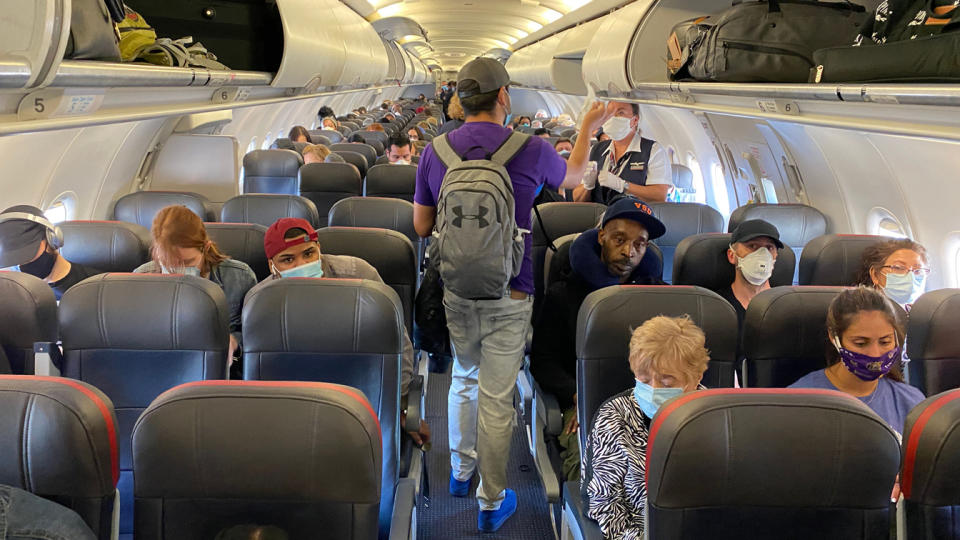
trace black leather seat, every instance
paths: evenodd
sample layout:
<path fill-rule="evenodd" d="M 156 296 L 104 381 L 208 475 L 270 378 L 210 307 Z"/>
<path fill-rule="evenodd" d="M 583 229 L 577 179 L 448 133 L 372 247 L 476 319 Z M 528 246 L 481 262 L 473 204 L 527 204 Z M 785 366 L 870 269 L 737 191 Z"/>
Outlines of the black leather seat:
<path fill-rule="evenodd" d="M 296 195 L 245 194 L 232 198 L 225 202 L 221 211 L 221 221 L 232 223 L 254 223 L 268 227 L 280 218 L 287 217 L 298 217 L 306 220 L 316 227 L 321 227 L 319 215 L 315 204 L 309 199 Z"/>
<path fill-rule="evenodd" d="M 324 133 L 319 130 L 309 130 L 308 133 L 310 137 L 310 144 L 321 144 L 328 147 L 334 141 Z M 337 131 L 332 133 L 336 133 L 337 141 L 339 142 L 341 136 Z"/>
<path fill-rule="evenodd" d="M 826 318 L 830 303 L 844 289 L 840 287 L 805 287 L 790 286 L 773 288 L 762 292 L 752 299 L 748 307 L 744 323 L 743 337 L 746 372 L 744 376 L 745 387 L 786 387 L 808 373 L 825 368 L 825 353 L 828 342 L 826 327 Z"/>
<path fill-rule="evenodd" d="M 166 191 L 139 191 L 124 196 L 117 200 L 114 206 L 114 220 L 137 224 L 148 229 L 152 227 L 153 219 L 160 210 L 170 205 L 181 205 L 186 207 L 205 221 L 211 221 L 215 219 L 215 213 L 206 197 L 195 193 Z"/>
<path fill-rule="evenodd" d="M 389 136 L 387 133 L 374 131 L 359 131 L 358 133 L 365 139 L 366 143 L 374 147 L 377 151 L 377 155 L 383 155 Z"/>
<path fill-rule="evenodd" d="M 9 370 L 14 374 L 33 374 L 34 343 L 39 342 L 55 343 L 58 339 L 57 302 L 53 291 L 45 282 L 31 275 L 19 272 L 0 272 L 0 346 L 3 350 L 9 364 Z"/>
<path fill-rule="evenodd" d="M 142 264 L 150 260 L 150 249 L 152 241 L 149 229 L 136 224 L 119 221 L 66 221 L 58 224 L 64 234 L 64 245 L 59 252 L 69 261 L 94 268 L 106 272 L 130 272 Z"/>
<path fill-rule="evenodd" d="M 368 165 L 367 159 L 361 154 L 357 152 L 338 150 L 333 153 L 342 158 L 346 162 L 356 167 L 362 179 L 367 175 Z"/>
<path fill-rule="evenodd" d="M 800 204 L 750 204 L 738 208 L 730 214 L 728 232 L 732 232 L 743 221 L 755 219 L 762 219 L 774 225 L 778 230 L 781 242 L 792 247 L 798 259 L 804 246 L 811 240 L 827 233 L 827 220 L 824 214 L 812 206 Z"/>
<path fill-rule="evenodd" d="M 335 143 L 330 146 L 331 151 L 337 152 L 346 151 L 359 153 L 364 156 L 368 165 L 375 162 L 378 154 L 375 148 L 367 144 L 359 143 Z"/>
<path fill-rule="evenodd" d="M 324 224 L 328 222 L 328 214 L 332 206 L 338 201 L 345 198 L 355 196 L 363 196 L 363 182 L 362 177 L 354 167 L 346 163 L 313 163 L 302 166 L 299 173 L 300 195 L 312 201 L 318 210 L 319 223 Z"/>
<path fill-rule="evenodd" d="M 397 198 L 370 197 L 350 197 L 341 200 L 334 204 L 329 213 L 328 223 L 329 227 L 367 227 L 387 229 L 399 232 L 416 244 L 420 239 L 413 226 L 413 204 Z"/>
<path fill-rule="evenodd" d="M 543 284 L 545 257 L 551 241 L 570 234 L 582 232 L 597 226 L 606 210 L 606 206 L 598 203 L 586 202 L 579 203 L 561 202 L 554 202 L 536 205 L 543 220 L 542 224 L 534 211 L 531 215 L 532 253 L 535 288 L 535 301 L 542 298 L 544 293 Z M 537 313 L 536 306 L 533 313 Z"/>
<path fill-rule="evenodd" d="M 400 369 L 402 359 L 404 319 L 402 304 L 395 291 L 387 285 L 364 280 L 310 279 L 287 279 L 272 281 L 249 294 L 243 309 L 244 379 L 278 381 L 321 381 L 352 386 L 360 389 L 373 405 L 383 430 L 383 458 L 380 515 L 381 539 L 389 529 L 396 485 L 398 480 Z"/>
<path fill-rule="evenodd" d="M 674 253 L 678 245 L 684 238 L 698 234 L 723 232 L 724 218 L 718 211 L 704 204 L 694 203 L 655 203 L 651 205 L 654 215 L 666 226 L 666 234 L 652 241 L 661 249 L 663 254 L 665 282 L 672 283 Z"/>
<path fill-rule="evenodd" d="M 374 166 L 366 173 L 365 194 L 372 197 L 384 197 L 402 199 L 412 203 L 415 190 L 417 166 L 413 165 L 403 165 L 383 164 Z"/>
<path fill-rule="evenodd" d="M 912 307 L 909 316 L 907 336 L 907 352 L 911 362 L 907 363 L 911 384 L 921 389 L 927 396 L 960 387 L 960 342 L 957 338 L 957 333 L 960 328 L 960 289 L 941 289 L 929 292 L 921 296 Z"/>
<path fill-rule="evenodd" d="M 100 274 L 75 285 L 63 295 L 59 308 L 59 318 L 63 351 L 63 375 L 95 385 L 113 400 L 119 425 L 118 436 L 120 451 L 121 535 L 133 532 L 133 482 L 130 436 L 136 418 L 160 393 L 183 382 L 225 378 L 229 315 L 222 288 L 208 280 L 189 276 L 164 276 L 153 274 Z"/>
<path fill-rule="evenodd" d="M 242 189 L 243 193 L 263 193 L 297 195 L 299 190 L 298 171 L 303 162 L 302 156 L 296 150 L 280 149 L 255 150 L 245 155 L 243 159 L 243 174 Z"/>
<path fill-rule="evenodd" d="M 136 477 L 136 539 L 141 540 L 211 540 L 223 530 L 242 524 L 272 525 L 284 530 L 292 538 L 333 538 L 373 540 L 377 538 L 382 466 L 380 425 L 369 402 L 358 389 L 332 384 L 304 382 L 267 383 L 236 381 L 213 381 L 185 384 L 168 391 L 151 403 L 138 421 L 133 434 L 133 452 Z"/>
<path fill-rule="evenodd" d="M 390 164 L 389 156 L 385 155 L 377 158 L 374 164 L 379 165 Z M 418 165 L 420 156 L 419 155 L 411 156 L 411 163 L 414 165 Z"/>
<path fill-rule="evenodd" d="M 960 419 L 960 390 L 953 389 L 930 397 L 913 408 L 907 416 L 905 430 L 903 435 L 904 453 L 900 481 L 905 507 L 907 539 L 956 539 L 960 534 L 960 529 L 956 517 L 960 511 Z"/>
<path fill-rule="evenodd" d="M 799 285 L 851 286 L 856 284 L 856 275 L 860 268 L 863 251 L 872 245 L 890 239 L 882 236 L 842 234 L 832 234 L 818 237 L 809 242 L 804 248 L 800 258 L 799 271 Z"/>
<path fill-rule="evenodd" d="M 258 281 L 270 276 L 270 272 L 264 249 L 264 237 L 267 227 L 259 224 L 247 223 L 206 223 L 205 227 L 210 238 L 224 254 L 247 264 L 256 274 Z"/>
<path fill-rule="evenodd" d="M 325 129 L 321 130 L 312 130 L 308 133 L 310 133 L 312 139 L 317 135 L 327 138 L 327 142 L 322 143 L 329 147 L 330 144 L 339 143 L 343 140 L 343 136 L 341 132 L 334 130 Z"/>
<path fill-rule="evenodd" d="M 12 376 L 0 376 L 0 471 L 0 483 L 28 491 L 74 510 L 101 540 L 111 539 L 112 523 L 119 469 L 117 438 L 117 422 L 110 399 L 94 386 L 70 379 L 58 377 Z"/>
<path fill-rule="evenodd" d="M 727 233 L 707 233 L 690 236 L 680 241 L 674 254 L 672 283 L 676 285 L 697 285 L 714 291 L 724 289 L 732 283 L 735 277 L 735 266 L 728 261 L 726 252 L 731 242 L 731 235 Z M 791 285 L 793 280 L 795 264 L 795 255 L 789 245 L 785 244 L 785 249 L 779 250 L 778 256 L 770 281 L 772 287 Z"/>
<path fill-rule="evenodd" d="M 890 536 L 890 497 L 900 462 L 900 447 L 897 436 L 884 421 L 858 400 L 832 390 L 797 389 L 775 391 L 742 389 L 697 391 L 666 402 L 652 421 L 647 441 L 647 533 L 650 539 L 804 539 L 819 538 L 889 540 Z"/>

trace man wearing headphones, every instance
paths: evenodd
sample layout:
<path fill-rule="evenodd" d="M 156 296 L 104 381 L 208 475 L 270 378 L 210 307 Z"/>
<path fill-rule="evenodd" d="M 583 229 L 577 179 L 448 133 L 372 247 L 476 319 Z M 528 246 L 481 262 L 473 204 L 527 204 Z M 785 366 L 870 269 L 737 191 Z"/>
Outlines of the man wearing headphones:
<path fill-rule="evenodd" d="M 72 263 L 59 254 L 59 250 L 63 245 L 63 238 L 61 230 L 46 219 L 42 211 L 35 207 L 27 205 L 18 205 L 9 208 L 0 213 L 0 268 L 15 267 L 16 270 L 35 276 L 47 282 L 53 290 L 58 301 L 67 289 L 85 279 L 103 272 L 76 263 Z"/>

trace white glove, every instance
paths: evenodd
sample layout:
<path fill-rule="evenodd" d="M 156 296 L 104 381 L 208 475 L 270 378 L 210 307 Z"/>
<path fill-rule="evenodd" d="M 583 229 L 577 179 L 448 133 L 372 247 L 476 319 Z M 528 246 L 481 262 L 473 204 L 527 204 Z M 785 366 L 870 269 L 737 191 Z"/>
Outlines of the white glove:
<path fill-rule="evenodd" d="M 582 179 L 581 183 L 586 190 L 592 190 L 596 187 L 598 176 L 597 163 L 593 161 L 588 162 L 588 163 Z"/>
<path fill-rule="evenodd" d="M 621 193 L 625 190 L 627 182 L 618 176 L 606 171 L 604 171 L 599 174 L 599 181 L 600 185 Z"/>

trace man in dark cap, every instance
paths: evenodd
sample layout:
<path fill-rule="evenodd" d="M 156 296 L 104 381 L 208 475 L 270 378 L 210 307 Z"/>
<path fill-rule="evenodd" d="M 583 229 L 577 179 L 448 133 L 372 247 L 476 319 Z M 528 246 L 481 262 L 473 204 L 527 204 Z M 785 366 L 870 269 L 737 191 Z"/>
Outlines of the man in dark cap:
<path fill-rule="evenodd" d="M 63 245 L 62 231 L 48 220 L 40 209 L 27 205 L 18 205 L 6 209 L 0 216 L 0 268 L 14 267 L 15 270 L 35 276 L 47 282 L 54 292 L 57 300 L 72 286 L 87 278 L 103 272 L 67 260 L 58 252 Z"/>
<path fill-rule="evenodd" d="M 735 278 L 730 286 L 717 292 L 733 306 L 737 313 L 739 327 L 742 333 L 743 324 L 747 308 L 751 300 L 759 293 L 770 288 L 769 281 L 779 252 L 784 246 L 780 240 L 777 228 L 769 222 L 757 219 L 744 221 L 732 232 L 731 243 L 727 251 L 728 261 L 736 267 Z"/>

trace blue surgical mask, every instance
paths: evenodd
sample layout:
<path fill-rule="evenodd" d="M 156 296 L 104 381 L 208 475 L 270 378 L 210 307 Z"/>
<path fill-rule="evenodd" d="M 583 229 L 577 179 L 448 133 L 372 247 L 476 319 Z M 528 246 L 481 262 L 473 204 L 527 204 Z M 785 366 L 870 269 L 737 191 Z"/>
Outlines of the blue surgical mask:
<path fill-rule="evenodd" d="M 683 388 L 655 388 L 637 379 L 634 390 L 634 397 L 643 412 L 647 417 L 652 419 L 661 405 L 670 399 L 683 394 Z"/>
<path fill-rule="evenodd" d="M 199 268 L 191 266 L 187 267 L 175 267 L 171 268 L 161 265 L 161 272 L 164 274 L 180 274 L 190 276 L 199 277 L 201 276 Z"/>
<path fill-rule="evenodd" d="M 284 278 L 296 277 L 311 278 L 319 278 L 323 277 L 323 272 L 320 260 L 300 266 L 288 270 L 280 271 L 280 276 Z"/>
<path fill-rule="evenodd" d="M 508 114 L 507 114 L 504 122 L 504 126 L 509 125 L 511 121 L 512 117 L 512 113 Z"/>
<path fill-rule="evenodd" d="M 885 293 L 889 298 L 902 306 L 912 304 L 924 293 L 926 276 L 918 276 L 908 271 L 905 275 L 890 274 L 886 274 L 886 284 L 883 289 Z"/>

